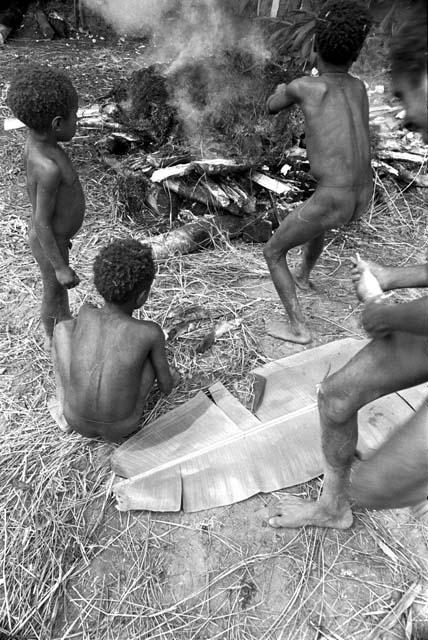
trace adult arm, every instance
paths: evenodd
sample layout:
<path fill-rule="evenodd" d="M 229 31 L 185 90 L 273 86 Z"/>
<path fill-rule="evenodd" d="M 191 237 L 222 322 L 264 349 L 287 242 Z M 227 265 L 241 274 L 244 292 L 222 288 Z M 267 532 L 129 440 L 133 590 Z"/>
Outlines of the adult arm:
<path fill-rule="evenodd" d="M 297 81 L 293 81 L 289 84 L 279 84 L 276 88 L 275 92 L 268 98 L 266 107 L 269 114 L 275 114 L 282 110 L 291 106 L 299 101 L 298 85 Z"/>
<path fill-rule="evenodd" d="M 428 336 L 428 296 L 425 296 L 420 299 L 405 303 L 395 304 L 391 304 L 381 300 L 373 301 L 369 301 L 365 304 L 362 316 L 362 322 L 364 327 L 368 333 L 375 337 L 381 337 L 397 331 L 407 332 L 418 335 L 424 335 Z"/>
<path fill-rule="evenodd" d="M 76 286 L 80 282 L 74 271 L 67 265 L 57 243 L 52 227 L 52 222 L 55 211 L 56 199 L 61 177 L 59 170 L 54 163 L 49 163 L 38 178 L 37 183 L 36 208 L 34 215 L 34 226 L 36 234 L 45 254 L 54 268 L 57 279 L 60 284 L 69 288 Z"/>
<path fill-rule="evenodd" d="M 428 263 L 419 265 L 411 265 L 403 267 L 398 267 L 384 266 L 374 262 L 367 261 L 371 272 L 378 280 L 381 287 L 384 291 L 401 288 L 416 287 L 428 287 Z M 352 279 L 354 283 L 359 281 L 362 269 L 361 263 L 354 263 L 352 271 Z"/>

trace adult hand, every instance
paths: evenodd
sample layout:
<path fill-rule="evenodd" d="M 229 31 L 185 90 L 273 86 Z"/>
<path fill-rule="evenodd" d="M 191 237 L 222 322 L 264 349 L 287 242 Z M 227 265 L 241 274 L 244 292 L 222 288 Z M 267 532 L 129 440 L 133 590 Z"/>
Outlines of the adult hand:
<path fill-rule="evenodd" d="M 351 257 L 352 265 L 351 278 L 355 286 L 357 285 L 359 281 L 365 265 L 369 265 L 368 266 L 371 272 L 376 278 L 381 286 L 382 290 L 388 290 L 387 282 L 388 278 L 388 274 L 389 268 L 381 265 L 375 262 L 369 261 L 357 261 L 355 258 Z"/>
<path fill-rule="evenodd" d="M 79 278 L 73 269 L 68 266 L 62 268 L 55 271 L 56 278 L 61 285 L 69 289 L 76 287 L 80 282 Z"/>
<path fill-rule="evenodd" d="M 368 333 L 374 337 L 384 337 L 392 332 L 392 328 L 390 320 L 394 309 L 394 305 L 389 304 L 378 298 L 369 300 L 365 303 L 362 315 L 362 322 L 363 326 Z"/>

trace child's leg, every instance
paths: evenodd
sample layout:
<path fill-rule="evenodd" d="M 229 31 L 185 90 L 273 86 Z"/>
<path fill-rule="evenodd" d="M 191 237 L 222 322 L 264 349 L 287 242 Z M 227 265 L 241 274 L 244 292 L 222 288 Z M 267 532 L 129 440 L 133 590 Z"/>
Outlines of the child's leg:
<path fill-rule="evenodd" d="M 309 242 L 305 269 L 308 274 L 321 252 L 322 248 L 323 234 L 325 230 L 345 223 L 352 215 L 354 204 L 351 198 L 347 198 L 347 194 L 343 188 L 338 196 L 337 189 L 328 188 L 319 186 L 310 199 L 289 214 L 266 245 L 264 251 L 264 255 L 268 265 L 274 285 L 289 317 L 290 327 L 282 322 L 272 322 L 267 325 L 267 333 L 281 339 L 303 344 L 310 342 L 311 336 L 305 325 L 303 315 L 297 299 L 295 284 L 287 263 L 287 254 L 290 249 Z"/>
<path fill-rule="evenodd" d="M 55 327 L 52 344 L 52 355 L 56 382 L 57 398 L 63 408 L 64 403 L 65 390 L 69 385 L 71 360 L 72 356 L 72 337 L 76 322 L 76 319 L 59 322 Z"/>
<path fill-rule="evenodd" d="M 55 324 L 72 317 L 69 309 L 68 292 L 66 288 L 60 285 L 56 278 L 54 270 L 50 262 L 46 257 L 35 233 L 30 231 L 29 239 L 31 250 L 39 266 L 41 272 L 43 287 L 43 294 L 41 308 L 41 318 L 45 333 L 49 341 L 51 341 Z M 58 245 L 66 263 L 69 263 L 68 244 Z"/>
<path fill-rule="evenodd" d="M 308 242 L 304 245 L 302 261 L 300 268 L 294 275 L 294 279 L 296 284 L 300 289 L 309 290 L 310 288 L 309 276 L 319 257 L 321 255 L 324 244 L 325 234 L 323 233 Z"/>
<path fill-rule="evenodd" d="M 52 346 L 52 358 L 53 362 L 56 386 L 56 400 L 50 406 L 51 413 L 59 426 L 65 431 L 69 431 L 72 429 L 68 425 L 63 413 L 65 398 L 65 390 L 69 387 L 70 375 L 70 369 L 72 354 L 72 337 L 75 326 L 76 320 L 72 319 L 58 323 L 55 327 L 53 335 Z"/>

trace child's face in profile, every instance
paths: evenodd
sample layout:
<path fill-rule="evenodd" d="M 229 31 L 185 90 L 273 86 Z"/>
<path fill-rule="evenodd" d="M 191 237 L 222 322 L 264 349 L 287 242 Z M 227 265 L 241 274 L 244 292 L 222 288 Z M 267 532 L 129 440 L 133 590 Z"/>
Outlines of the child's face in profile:
<path fill-rule="evenodd" d="M 427 101 L 427 74 L 421 74 L 420 82 L 415 84 L 407 74 L 394 74 L 392 78 L 392 89 L 395 96 L 402 102 L 406 112 L 404 118 L 403 125 L 413 131 L 419 131 L 422 135 L 424 142 L 428 144 Z"/>
<path fill-rule="evenodd" d="M 73 138 L 76 132 L 77 116 L 77 104 L 72 106 L 72 108 L 67 118 L 62 118 L 59 126 L 57 130 L 57 139 L 64 142 L 69 141 Z"/>

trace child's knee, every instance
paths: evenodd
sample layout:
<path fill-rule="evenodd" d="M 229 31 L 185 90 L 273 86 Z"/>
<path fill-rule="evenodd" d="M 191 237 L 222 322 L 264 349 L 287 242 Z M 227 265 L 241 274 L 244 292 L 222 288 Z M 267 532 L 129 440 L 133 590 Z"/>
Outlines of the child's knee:
<path fill-rule="evenodd" d="M 280 248 L 273 240 L 273 238 L 267 242 L 263 249 L 263 254 L 267 264 L 272 264 L 276 262 L 287 255 L 288 247 L 281 246 Z"/>

